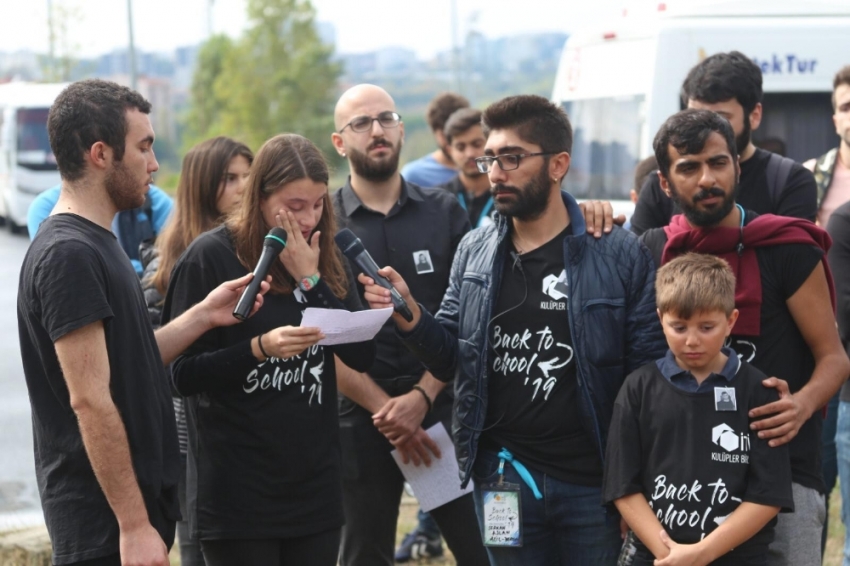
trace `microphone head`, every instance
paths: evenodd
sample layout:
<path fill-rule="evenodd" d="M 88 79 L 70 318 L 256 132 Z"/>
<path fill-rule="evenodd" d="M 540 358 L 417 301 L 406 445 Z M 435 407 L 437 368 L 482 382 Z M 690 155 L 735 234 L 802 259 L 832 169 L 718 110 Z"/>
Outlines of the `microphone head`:
<path fill-rule="evenodd" d="M 347 228 L 344 228 L 335 235 L 335 242 L 342 252 L 347 256 L 351 257 L 359 255 L 365 249 L 361 242 L 351 230 Z"/>
<path fill-rule="evenodd" d="M 264 239 L 264 247 L 271 247 L 276 253 L 280 253 L 285 248 L 287 239 L 287 235 L 285 230 L 279 227 L 273 227 Z"/>

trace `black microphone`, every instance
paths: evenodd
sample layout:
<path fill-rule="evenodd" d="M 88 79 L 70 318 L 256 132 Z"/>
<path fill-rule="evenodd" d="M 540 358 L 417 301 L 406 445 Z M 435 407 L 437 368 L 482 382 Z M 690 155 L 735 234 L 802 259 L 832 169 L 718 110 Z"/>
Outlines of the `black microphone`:
<path fill-rule="evenodd" d="M 287 235 L 285 230 L 279 227 L 273 227 L 265 237 L 261 256 L 254 271 L 254 276 L 243 292 L 233 312 L 234 317 L 243 321 L 248 318 L 254 304 L 262 282 L 267 276 L 273 262 L 284 248 L 286 244 Z"/>
<path fill-rule="evenodd" d="M 380 286 L 390 290 L 392 302 L 395 310 L 408 322 L 413 321 L 413 315 L 402 296 L 392 285 L 388 279 L 378 273 L 378 266 L 360 241 L 351 230 L 345 228 L 336 233 L 335 240 L 337 245 L 347 258 L 357 264 L 366 275 L 370 277 Z"/>

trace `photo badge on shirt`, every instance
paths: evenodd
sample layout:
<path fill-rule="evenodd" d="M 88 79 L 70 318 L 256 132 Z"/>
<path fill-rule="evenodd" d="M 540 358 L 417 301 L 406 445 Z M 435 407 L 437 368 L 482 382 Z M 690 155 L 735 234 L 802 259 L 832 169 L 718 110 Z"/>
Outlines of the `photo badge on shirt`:
<path fill-rule="evenodd" d="M 733 387 L 715 387 L 714 389 L 715 407 L 716 411 L 736 411 L 737 409 L 735 390 Z"/>
<path fill-rule="evenodd" d="M 416 273 L 420 275 L 434 272 L 433 264 L 428 250 L 413 251 L 413 257 L 415 265 Z"/>

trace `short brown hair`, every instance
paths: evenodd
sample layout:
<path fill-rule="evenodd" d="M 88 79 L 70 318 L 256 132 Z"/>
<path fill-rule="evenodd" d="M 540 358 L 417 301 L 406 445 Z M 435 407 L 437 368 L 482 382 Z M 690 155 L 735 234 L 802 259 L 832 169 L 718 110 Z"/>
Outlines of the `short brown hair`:
<path fill-rule="evenodd" d="M 832 98 L 833 106 L 834 110 L 837 110 L 837 101 L 835 97 L 835 91 L 837 87 L 843 84 L 850 85 L 850 65 L 846 65 L 839 70 L 836 74 L 834 78 L 833 85 L 833 91 Z"/>
<path fill-rule="evenodd" d="M 670 313 L 687 320 L 697 313 L 723 311 L 728 318 L 735 308 L 735 277 L 728 263 L 720 258 L 709 254 L 688 253 L 672 260 L 659 269 L 656 276 L 656 305 L 661 314 Z"/>
<path fill-rule="evenodd" d="M 273 194 L 292 182 L 307 178 L 314 182 L 327 185 L 329 178 L 328 166 L 321 151 L 308 139 L 296 134 L 280 134 L 266 141 L 255 156 L 243 194 L 241 207 L 233 211 L 227 219 L 227 224 L 233 234 L 237 255 L 247 269 L 253 269 L 260 257 L 263 247 L 263 239 L 271 227 L 266 225 L 262 213 L 261 204 Z M 323 279 L 338 298 L 344 298 L 348 291 L 348 283 L 341 253 L 335 245 L 336 224 L 331 199 L 327 191 L 323 198 L 323 210 L 316 230 L 320 231 L 320 246 L 319 271 Z M 274 261 L 269 273 L 272 277 L 270 293 L 290 294 L 298 283 L 279 261 Z"/>
<path fill-rule="evenodd" d="M 451 115 L 445 125 L 443 132 L 446 139 L 447 143 L 451 144 L 453 138 L 466 132 L 476 125 L 480 126 L 482 113 L 480 110 L 472 108 L 464 108 L 456 111 Z"/>
<path fill-rule="evenodd" d="M 466 108 L 470 106 L 469 101 L 461 95 L 451 92 L 444 92 L 433 98 L 428 105 L 426 117 L 429 126 L 433 132 L 442 132 L 450 116 L 456 111 L 462 108 Z"/>

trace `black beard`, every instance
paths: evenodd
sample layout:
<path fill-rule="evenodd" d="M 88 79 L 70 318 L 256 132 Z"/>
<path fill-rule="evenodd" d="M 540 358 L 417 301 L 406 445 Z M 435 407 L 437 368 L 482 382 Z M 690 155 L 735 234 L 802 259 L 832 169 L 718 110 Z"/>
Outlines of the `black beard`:
<path fill-rule="evenodd" d="M 511 202 L 500 202 L 495 199 L 494 206 L 501 215 L 515 218 L 522 221 L 530 221 L 539 218 L 547 208 L 551 190 L 548 174 L 548 157 L 541 167 L 537 176 L 529 181 L 521 190 L 516 187 L 502 184 L 492 186 L 490 190 L 492 194 L 499 192 L 511 192 L 516 198 Z"/>
<path fill-rule="evenodd" d="M 681 210 L 690 224 L 703 228 L 713 227 L 720 223 L 731 211 L 735 205 L 738 190 L 736 178 L 736 188 L 728 194 L 718 187 L 713 187 L 709 189 L 699 191 L 689 203 L 681 197 L 672 181 L 668 181 L 670 189 L 671 197 Z M 709 210 L 701 210 L 696 206 L 699 201 L 715 196 L 723 199 L 719 207 Z"/>
<path fill-rule="evenodd" d="M 352 170 L 359 176 L 371 182 L 383 182 L 388 180 L 397 172 L 400 154 L 403 143 L 399 140 L 398 147 L 394 147 L 390 142 L 383 138 L 374 141 L 367 147 L 367 151 L 379 143 L 383 144 L 390 148 L 391 154 L 386 158 L 379 161 L 372 159 L 366 154 L 350 148 L 348 150 L 348 155 Z"/>
<path fill-rule="evenodd" d="M 141 191 L 137 184 L 137 182 L 122 161 L 118 161 L 113 164 L 113 169 L 105 176 L 104 183 L 107 193 L 115 208 L 120 211 L 133 209 L 140 207 L 144 204 L 145 198 L 145 193 Z"/>

